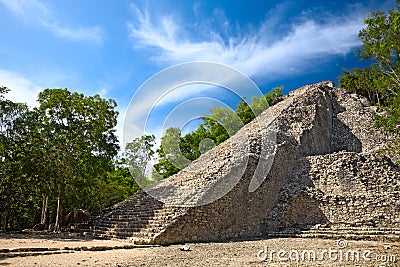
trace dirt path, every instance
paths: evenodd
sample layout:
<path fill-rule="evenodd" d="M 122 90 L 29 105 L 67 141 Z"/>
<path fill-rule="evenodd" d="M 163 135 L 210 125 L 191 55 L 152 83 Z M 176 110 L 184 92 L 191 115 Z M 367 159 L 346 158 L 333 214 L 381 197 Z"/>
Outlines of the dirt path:
<path fill-rule="evenodd" d="M 182 245 L 175 245 L 159 247 L 138 247 L 132 248 L 132 244 L 126 242 L 105 240 L 95 240 L 75 238 L 66 238 L 39 236 L 8 236 L 2 235 L 0 239 L 0 250 L 6 255 L 5 251 L 9 253 L 8 257 L 0 258 L 0 266 L 113 266 L 276 266 L 387 266 L 400 266 L 400 242 L 350 241 L 341 240 L 340 244 L 336 240 L 289 238 L 285 239 L 280 238 L 274 239 L 215 243 L 204 243 L 186 244 L 191 251 L 181 251 Z M 19 253 L 25 253 L 24 257 L 13 257 Z M 36 256 L 26 256 L 30 253 Z M 46 248 L 51 250 L 39 251 Z M 320 260 L 323 256 L 324 260 Z"/>

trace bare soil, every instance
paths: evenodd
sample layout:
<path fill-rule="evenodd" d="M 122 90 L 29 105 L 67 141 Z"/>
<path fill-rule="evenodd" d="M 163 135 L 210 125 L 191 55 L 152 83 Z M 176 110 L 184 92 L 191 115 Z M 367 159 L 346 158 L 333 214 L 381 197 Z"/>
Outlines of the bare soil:
<path fill-rule="evenodd" d="M 97 240 L 63 236 L 11 235 L 0 235 L 0 250 L 2 254 L 0 261 L 0 266 L 44 266 L 48 267 L 53 266 L 276 266 L 387 266 L 400 266 L 400 242 L 357 241 L 343 240 L 339 243 L 335 240 L 292 238 L 279 238 L 259 240 L 204 243 L 189 243 L 184 245 L 191 251 L 182 251 L 183 244 L 157 247 L 135 247 L 130 243 L 117 240 Z M 123 249 L 126 245 L 134 248 Z M 88 251 L 88 249 L 101 251 Z M 315 251 L 315 258 L 312 256 Z"/>

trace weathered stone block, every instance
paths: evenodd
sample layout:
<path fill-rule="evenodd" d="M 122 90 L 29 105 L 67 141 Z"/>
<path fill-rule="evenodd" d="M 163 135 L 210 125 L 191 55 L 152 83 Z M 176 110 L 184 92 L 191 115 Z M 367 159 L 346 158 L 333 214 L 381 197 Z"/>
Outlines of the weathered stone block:
<path fill-rule="evenodd" d="M 393 164 L 394 160 L 377 153 L 396 137 L 372 127 L 372 117 L 380 112 L 361 96 L 347 93 L 344 89 L 335 88 L 330 81 L 303 87 L 290 93 L 284 100 L 269 108 L 228 140 L 203 155 L 179 173 L 155 185 L 151 190 L 163 194 L 169 202 L 163 203 L 154 199 L 142 191 L 109 209 L 93 224 L 94 235 L 109 237 L 131 232 L 132 241 L 153 244 L 163 244 L 199 241 L 209 241 L 225 239 L 298 234 L 329 237 L 342 236 L 356 236 L 355 231 L 361 233 L 382 228 L 382 234 L 400 228 L 400 168 Z M 213 189 L 227 190 L 222 197 L 215 197 Z M 183 199 L 198 206 L 176 206 Z M 212 185 L 201 191 L 197 188 L 207 184 Z M 169 187 L 168 183 L 180 186 L 176 188 Z"/>

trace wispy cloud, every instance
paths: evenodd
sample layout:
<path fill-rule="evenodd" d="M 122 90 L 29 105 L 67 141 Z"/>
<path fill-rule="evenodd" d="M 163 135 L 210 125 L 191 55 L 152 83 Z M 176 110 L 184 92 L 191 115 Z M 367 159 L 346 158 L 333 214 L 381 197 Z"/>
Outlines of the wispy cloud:
<path fill-rule="evenodd" d="M 213 28 L 197 25 L 200 32 L 196 33 L 201 36 L 202 41 L 198 41 L 200 36 L 195 37 L 177 23 L 173 16 L 166 14 L 154 17 L 148 9 L 143 10 L 132 5 L 137 21 L 128 25 L 131 37 L 138 48 L 146 48 L 155 49 L 156 55 L 152 58 L 158 62 L 173 63 L 201 60 L 212 61 L 226 64 L 237 68 L 249 76 L 285 74 L 291 74 L 299 71 L 299 66 L 304 69 L 314 61 L 337 55 L 345 55 L 360 44 L 357 35 L 362 26 L 365 12 L 355 9 L 352 14 L 346 14 L 341 17 L 328 16 L 322 21 L 317 21 L 304 13 L 297 19 L 297 23 L 290 24 L 286 32 L 274 32 L 274 27 L 278 22 L 276 17 L 269 16 L 259 27 L 251 31 L 243 31 L 227 37 L 224 33 L 231 32 L 236 29 L 227 29 L 231 27 L 228 20 L 224 20 Z M 278 5 L 276 14 L 282 9 L 282 5 Z"/>
<path fill-rule="evenodd" d="M 215 9 L 212 17 L 201 19 L 201 7 L 199 3 L 193 4 L 193 14 L 196 18 L 195 23 L 191 24 L 175 14 L 161 14 L 149 8 L 139 8 L 135 5 L 131 5 L 136 21 L 129 23 L 128 27 L 135 49 L 148 50 L 151 57 L 156 63 L 167 66 L 173 64 L 192 61 L 205 61 L 216 62 L 231 66 L 239 70 L 244 74 L 253 78 L 259 76 L 270 78 L 280 77 L 308 72 L 319 62 L 334 56 L 345 55 L 360 45 L 357 35 L 363 24 L 363 19 L 366 12 L 359 6 L 354 7 L 340 17 L 326 14 L 320 19 L 311 9 L 300 13 L 298 17 L 288 22 L 284 21 L 291 6 L 289 1 L 277 5 L 274 9 L 268 12 L 264 21 L 257 25 L 239 25 L 227 18 L 223 10 Z M 215 90 L 213 86 L 205 87 L 192 87 L 186 90 L 169 91 L 173 86 L 167 82 L 170 77 L 181 76 L 188 80 L 214 74 L 224 80 L 217 84 L 231 83 L 233 78 L 208 69 L 196 70 L 191 73 L 185 73 L 184 69 L 149 86 L 150 90 L 142 90 L 143 94 L 139 97 L 140 101 L 135 102 L 128 107 L 125 119 L 124 132 L 124 140 L 130 140 L 132 137 L 142 135 L 148 109 L 179 105 L 181 100 L 194 98 L 207 91 Z M 155 122 L 147 121 L 151 127 L 155 128 L 162 124 L 163 119 L 161 113 L 157 113 L 159 118 Z M 245 90 L 237 93 L 241 97 L 249 95 L 248 99 L 257 94 Z M 174 122 L 182 118 L 186 118 L 187 112 L 182 112 L 174 117 Z M 167 91 L 163 99 L 156 97 Z M 249 88 L 246 86 L 233 86 L 233 88 Z"/>
<path fill-rule="evenodd" d="M 36 101 L 38 93 L 44 88 L 38 85 L 26 78 L 17 73 L 6 70 L 0 69 L 0 86 L 4 86 L 10 89 L 10 92 L 6 96 L 7 99 L 17 102 L 26 103 L 28 106 L 33 107 L 38 106 L 38 103 Z"/>
<path fill-rule="evenodd" d="M 30 107 L 38 107 L 40 103 L 36 102 L 38 94 L 48 86 L 42 86 L 38 84 L 40 82 L 33 81 L 16 72 L 0 69 L 0 86 L 5 86 L 11 90 L 4 96 L 8 99 L 14 102 L 21 103 L 26 103 Z M 119 113 L 117 120 L 116 135 L 122 143 L 123 137 L 123 128 L 125 115 L 126 111 L 126 107 L 117 106 L 117 110 Z M 107 88 L 103 88 L 97 93 L 104 97 L 107 93 Z"/>
<path fill-rule="evenodd" d="M 29 23 L 35 23 L 48 30 L 56 36 L 73 41 L 82 41 L 94 44 L 102 44 L 104 37 L 104 33 L 102 29 L 96 26 L 92 27 L 78 27 L 76 28 L 63 26 L 61 22 L 55 18 L 50 9 L 45 4 L 38 0 L 15 0 L 11 1 L 7 0 L 0 0 L 0 2 L 4 5 L 19 18 Z"/>
<path fill-rule="evenodd" d="M 104 38 L 104 34 L 103 30 L 99 27 L 94 27 L 84 28 L 84 27 L 72 29 L 73 28 L 68 28 L 62 27 L 56 24 L 46 23 L 42 24 L 44 26 L 50 30 L 51 32 L 57 36 L 74 41 L 84 41 L 96 44 L 100 44 L 103 42 Z"/>
<path fill-rule="evenodd" d="M 159 125 L 170 126 L 172 124 L 180 124 L 179 127 L 183 125 L 182 121 L 189 121 L 209 113 L 209 110 L 224 103 L 229 106 L 230 100 L 244 97 L 249 101 L 253 96 L 260 97 L 263 95 L 261 91 L 251 80 L 241 73 L 225 65 L 206 62 L 193 62 L 195 63 L 180 64 L 164 70 L 153 76 L 144 83 L 135 93 L 129 105 L 125 114 L 124 129 L 124 142 L 131 140 L 135 137 L 143 135 L 146 132 L 150 132 L 160 138 L 165 128 Z M 222 93 L 218 94 L 218 90 L 214 90 L 217 87 L 221 88 Z M 195 117 L 192 112 L 198 112 Z M 182 106 L 183 108 L 175 109 Z"/>

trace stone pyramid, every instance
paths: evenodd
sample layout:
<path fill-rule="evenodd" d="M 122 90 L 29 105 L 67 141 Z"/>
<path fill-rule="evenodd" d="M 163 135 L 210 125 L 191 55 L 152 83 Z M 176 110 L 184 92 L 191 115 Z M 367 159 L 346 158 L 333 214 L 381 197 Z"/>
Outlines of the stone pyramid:
<path fill-rule="evenodd" d="M 93 222 L 86 234 L 102 238 L 126 238 L 141 244 L 165 244 L 204 241 L 214 241 L 274 236 L 288 236 L 380 239 L 385 238 L 398 239 L 400 232 L 400 168 L 392 162 L 399 158 L 389 158 L 381 152 L 396 137 L 372 127 L 373 119 L 380 111 L 361 96 L 349 93 L 328 81 L 312 85 L 308 85 L 291 92 L 284 100 L 271 107 L 222 144 L 207 152 L 179 173 L 157 184 L 149 191 L 141 191 L 108 209 Z M 158 189 L 167 201 L 159 201 L 150 195 Z M 210 192 L 220 186 L 222 190 L 229 189 L 220 196 L 213 196 Z M 266 161 L 271 154 L 271 145 L 274 145 L 273 160 Z M 272 135 L 274 143 L 267 142 Z M 184 199 L 189 205 L 180 205 Z M 253 180 L 257 171 L 259 179 Z M 174 191 L 167 185 L 174 185 Z"/>

